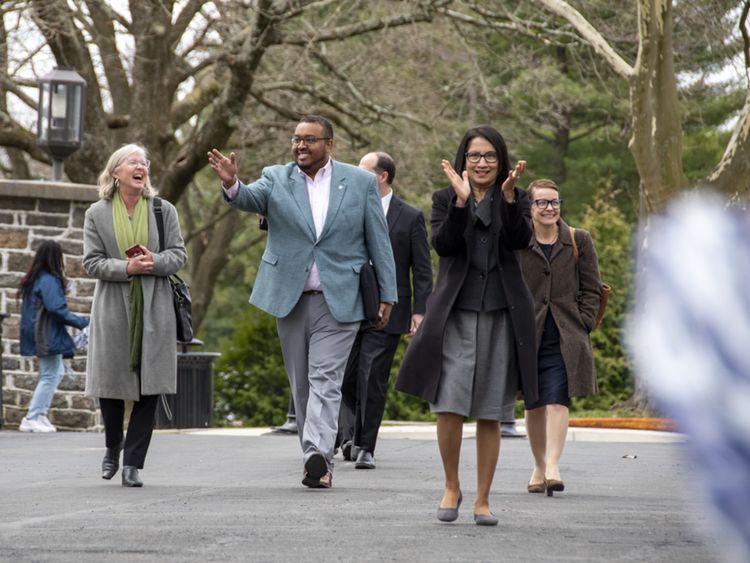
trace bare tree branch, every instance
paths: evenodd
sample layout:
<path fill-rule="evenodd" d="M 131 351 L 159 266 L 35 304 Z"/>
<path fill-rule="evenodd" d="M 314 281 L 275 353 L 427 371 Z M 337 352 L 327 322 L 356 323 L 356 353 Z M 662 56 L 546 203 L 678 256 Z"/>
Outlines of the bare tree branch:
<path fill-rule="evenodd" d="M 172 26 L 169 32 L 170 36 L 170 42 L 175 46 L 179 43 L 183 35 L 196 15 L 201 11 L 202 7 L 206 4 L 206 0 L 188 0 L 187 4 L 182 9 L 174 24 Z M 206 28 L 210 28 L 209 24 Z"/>
<path fill-rule="evenodd" d="M 432 126 L 410 114 L 394 111 L 376 104 L 368 100 L 355 86 L 348 77 L 335 66 L 330 60 L 317 50 L 313 49 L 309 49 L 309 53 L 339 79 L 343 82 L 346 87 L 360 104 L 374 112 L 377 116 L 386 115 L 390 117 L 401 117 L 419 125 L 431 131 Z"/>
<path fill-rule="evenodd" d="M 417 4 L 416 12 L 385 18 L 380 18 L 369 20 L 355 24 L 346 25 L 327 30 L 322 30 L 308 34 L 298 33 L 285 33 L 279 35 L 278 43 L 298 45 L 302 46 L 314 43 L 333 41 L 340 41 L 344 39 L 374 31 L 422 22 L 432 22 L 437 7 L 448 4 L 453 0 L 433 0 L 429 2 Z"/>
<path fill-rule="evenodd" d="M 599 55 L 603 57 L 614 71 L 625 79 L 630 79 L 634 73 L 634 69 L 623 59 L 614 50 L 609 44 L 589 22 L 576 10 L 571 6 L 562 0 L 530 0 L 533 2 L 542 6 L 551 12 L 563 18 L 569 22 L 575 27 L 585 40 L 589 42 Z"/>
<path fill-rule="evenodd" d="M 38 102 L 30 97 L 21 90 L 18 87 L 16 83 L 8 78 L 7 75 L 2 75 L 2 86 L 4 90 L 12 93 L 28 106 L 35 111 L 38 111 Z"/>
<path fill-rule="evenodd" d="M 113 110 L 115 114 L 127 114 L 130 110 L 130 85 L 117 46 L 114 28 L 110 15 L 111 10 L 102 9 L 100 1 L 92 0 L 87 3 L 93 26 L 91 32 L 92 38 L 98 47 L 113 104 Z"/>
<path fill-rule="evenodd" d="M 129 32 L 132 32 L 132 24 L 124 17 L 113 9 L 111 7 L 105 0 L 85 0 L 90 9 L 92 5 L 96 5 L 96 8 L 106 14 L 109 19 L 117 22 L 118 23 Z"/>

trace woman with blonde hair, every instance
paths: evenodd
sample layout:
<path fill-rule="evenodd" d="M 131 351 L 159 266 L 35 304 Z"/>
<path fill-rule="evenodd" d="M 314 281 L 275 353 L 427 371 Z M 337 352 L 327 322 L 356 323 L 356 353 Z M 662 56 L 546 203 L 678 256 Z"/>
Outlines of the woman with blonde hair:
<path fill-rule="evenodd" d="M 160 246 L 159 234 L 154 210 L 156 191 L 151 185 L 149 176 L 150 166 L 146 149 L 136 144 L 129 144 L 113 153 L 99 179 L 101 200 L 89 208 L 85 218 L 83 268 L 97 283 L 92 307 L 87 368 L 86 395 L 98 398 L 105 431 L 106 452 L 102 464 L 102 478 L 111 479 L 119 469 L 120 454 L 123 450 L 122 486 L 139 487 L 144 485 L 137 471 L 143 468 L 152 433 L 158 395 L 176 393 L 176 320 L 168 276 L 175 274 L 187 264 L 187 254 L 181 234 L 177 211 L 169 202 L 160 200 L 164 229 L 164 248 Z M 123 439 L 125 400 L 134 401 L 127 434 Z"/>
<path fill-rule="evenodd" d="M 523 274 L 534 298 L 538 375 L 538 400 L 526 398 L 525 410 L 526 428 L 534 460 L 534 468 L 527 490 L 532 493 L 562 491 L 565 487 L 560 475 L 559 462 L 567 435 L 570 398 L 596 393 L 598 389 L 593 352 L 589 333 L 593 330 L 602 292 L 597 255 L 589 233 L 581 229 L 571 229 L 560 216 L 562 202 L 557 185 L 551 180 L 543 179 L 532 182 L 527 189 L 531 204 L 533 236 L 527 248 L 520 252 Z"/>

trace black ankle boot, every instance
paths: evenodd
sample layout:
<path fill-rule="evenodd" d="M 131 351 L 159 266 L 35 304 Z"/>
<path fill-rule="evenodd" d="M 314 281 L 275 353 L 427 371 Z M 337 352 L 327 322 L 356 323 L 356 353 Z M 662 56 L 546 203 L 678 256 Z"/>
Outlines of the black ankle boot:
<path fill-rule="evenodd" d="M 110 480 L 117 472 L 119 468 L 119 464 L 120 454 L 122 450 L 122 443 L 119 446 L 111 448 L 107 448 L 102 463 L 102 479 Z"/>
<path fill-rule="evenodd" d="M 138 474 L 138 469 L 134 466 L 123 466 L 122 477 L 122 485 L 126 487 L 142 487 L 143 483 Z"/>

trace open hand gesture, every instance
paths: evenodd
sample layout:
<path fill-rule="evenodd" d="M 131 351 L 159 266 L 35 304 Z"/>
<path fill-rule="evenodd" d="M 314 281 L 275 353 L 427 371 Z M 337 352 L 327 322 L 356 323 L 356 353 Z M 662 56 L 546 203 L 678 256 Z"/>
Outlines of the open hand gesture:
<path fill-rule="evenodd" d="M 210 165 L 224 185 L 225 187 L 229 188 L 236 183 L 236 173 L 237 169 L 235 153 L 232 152 L 228 158 L 223 156 L 218 150 L 214 149 L 210 152 L 208 152 L 208 157 Z"/>
<path fill-rule="evenodd" d="M 502 185 L 502 189 L 507 201 L 512 202 L 515 197 L 514 190 L 516 182 L 520 177 L 526 168 L 526 161 L 518 161 L 515 169 L 510 172 L 509 176 Z"/>
<path fill-rule="evenodd" d="M 441 164 L 446 175 L 457 195 L 456 207 L 464 207 L 471 194 L 471 187 L 468 178 L 468 172 L 464 171 L 462 176 L 459 176 L 458 174 L 447 160 L 442 160 Z"/>

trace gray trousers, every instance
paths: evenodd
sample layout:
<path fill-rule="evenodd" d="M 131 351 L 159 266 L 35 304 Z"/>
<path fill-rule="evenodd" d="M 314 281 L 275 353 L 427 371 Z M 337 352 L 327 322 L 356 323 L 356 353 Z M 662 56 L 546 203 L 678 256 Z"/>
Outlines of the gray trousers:
<path fill-rule="evenodd" d="M 328 462 L 329 470 L 333 470 L 333 454 L 338 425 L 338 419 L 341 400 L 341 389 L 346 365 L 360 322 L 340 323 L 332 315 L 322 294 L 302 294 L 298 303 L 286 317 L 276 319 L 286 371 L 289 379 L 295 406 L 298 433 L 303 453 L 303 464 L 312 453 L 319 452 L 324 454 Z"/>

